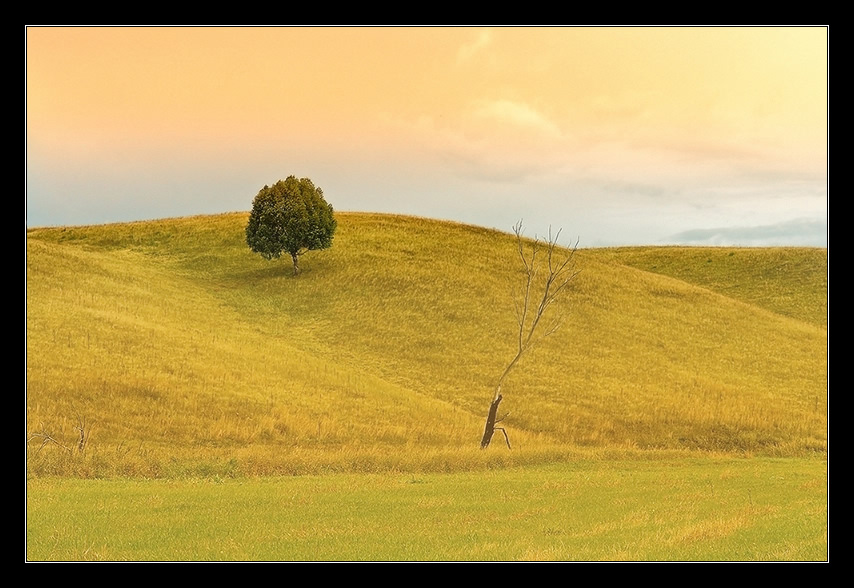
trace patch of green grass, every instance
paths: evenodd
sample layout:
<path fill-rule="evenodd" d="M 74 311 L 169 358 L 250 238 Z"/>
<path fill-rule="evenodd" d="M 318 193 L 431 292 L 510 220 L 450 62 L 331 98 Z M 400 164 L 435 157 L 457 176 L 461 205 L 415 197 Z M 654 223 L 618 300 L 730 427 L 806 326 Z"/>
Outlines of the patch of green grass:
<path fill-rule="evenodd" d="M 696 560 L 777 561 L 825 561 L 827 557 L 827 473 L 825 460 L 803 459 L 674 458 L 657 454 L 641 460 L 580 460 L 549 466 L 499 469 L 455 474 L 403 473 L 265 478 L 161 480 L 94 480 L 32 479 L 27 482 L 27 558 L 32 561 L 81 560 L 247 560 L 380 560 L 460 560 L 681 561 Z"/>

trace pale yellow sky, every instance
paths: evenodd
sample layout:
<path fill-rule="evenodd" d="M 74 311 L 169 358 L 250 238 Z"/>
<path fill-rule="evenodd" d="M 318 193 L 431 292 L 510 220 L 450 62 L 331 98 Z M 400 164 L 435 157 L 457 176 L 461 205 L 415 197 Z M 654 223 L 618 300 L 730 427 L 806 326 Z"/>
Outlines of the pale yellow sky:
<path fill-rule="evenodd" d="M 382 190 L 393 190 L 397 203 L 407 198 L 406 179 L 411 177 L 414 213 L 422 213 L 429 177 L 499 181 L 499 192 L 510 199 L 514 182 L 523 201 L 545 183 L 554 192 L 584 189 L 603 193 L 610 184 L 632 202 L 632 185 L 641 193 L 691 193 L 693 205 L 715 193 L 770 194 L 775 182 L 763 186 L 761 178 L 787 173 L 784 192 L 808 177 L 812 183 L 792 214 L 807 214 L 803 198 L 826 201 L 827 131 L 827 29 L 823 27 L 751 28 L 78 28 L 30 27 L 27 31 L 27 81 L 28 209 L 34 213 L 58 179 L 46 181 L 51 169 L 92 169 L 93 189 L 124 169 L 129 174 L 156 174 L 161 160 L 168 161 L 168 175 L 180 176 L 176 162 L 186 158 L 187 169 L 232 167 L 246 185 L 270 183 L 279 177 L 251 177 L 249 167 L 282 175 L 307 175 L 324 187 L 323 169 L 335 169 L 327 181 L 336 187 L 373 181 L 378 193 L 371 197 L 340 195 L 346 209 L 383 203 Z M 442 194 L 438 194 L 436 216 L 453 217 L 456 211 L 441 212 Z M 251 202 L 251 195 L 236 194 L 226 202 Z M 481 198 L 471 184 L 472 206 Z M 189 176 L 177 181 L 182 187 L 195 181 Z M 761 222 L 757 212 L 744 222 Z M 354 171 L 350 183 L 344 173 L 348 167 Z M 768 221 L 780 222 L 779 210 Z M 169 189 L 165 179 L 156 189 Z"/>

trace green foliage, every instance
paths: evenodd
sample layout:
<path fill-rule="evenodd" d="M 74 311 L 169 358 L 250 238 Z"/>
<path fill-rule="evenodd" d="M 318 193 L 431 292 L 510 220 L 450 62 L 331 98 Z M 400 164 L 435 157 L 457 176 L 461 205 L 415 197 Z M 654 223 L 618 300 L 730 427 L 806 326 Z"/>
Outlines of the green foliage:
<path fill-rule="evenodd" d="M 322 190 L 306 178 L 298 179 L 293 175 L 270 186 L 265 185 L 255 197 L 246 230 L 246 241 L 250 248 L 268 260 L 280 257 L 284 252 L 291 255 L 294 265 L 294 274 L 299 273 L 298 256 L 309 250 L 329 249 L 337 225 L 331 205 L 325 201 Z"/>

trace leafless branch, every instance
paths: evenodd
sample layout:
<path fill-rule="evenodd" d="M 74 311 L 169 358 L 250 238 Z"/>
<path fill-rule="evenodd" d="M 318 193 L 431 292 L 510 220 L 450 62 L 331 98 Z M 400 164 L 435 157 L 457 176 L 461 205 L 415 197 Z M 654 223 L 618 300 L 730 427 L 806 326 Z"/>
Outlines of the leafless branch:
<path fill-rule="evenodd" d="M 553 235 L 550 227 L 547 241 L 543 242 L 536 238 L 530 243 L 530 253 L 526 253 L 525 241 L 522 234 L 522 220 L 512 226 L 517 242 L 517 248 L 525 276 L 523 293 L 513 299 L 518 329 L 516 354 L 507 366 L 499 379 L 493 398 L 494 401 L 499 395 L 503 381 L 522 356 L 538 342 L 556 331 L 561 323 L 561 317 L 555 318 L 546 329 L 538 331 L 538 326 L 550 307 L 578 274 L 574 265 L 574 256 L 577 250 L 578 240 L 574 243 L 565 256 L 561 257 L 558 250 L 558 241 L 561 231 Z M 542 293 L 535 305 L 531 306 L 535 296 L 536 280 L 538 268 L 538 255 L 544 251 L 546 258 L 545 264 L 547 271 Z"/>
<path fill-rule="evenodd" d="M 554 236 L 550 227 L 547 240 L 543 242 L 535 237 L 526 250 L 526 244 L 522 234 L 522 220 L 512 226 L 517 242 L 517 248 L 525 276 L 523 294 L 514 296 L 514 309 L 518 328 L 517 337 L 517 347 L 515 355 L 507 365 L 498 380 L 494 393 L 481 444 L 482 449 L 488 446 L 495 431 L 500 429 L 505 437 L 509 449 L 510 441 L 504 428 L 494 426 L 508 415 L 497 420 L 497 408 L 502 398 L 501 389 L 504 380 L 526 352 L 542 339 L 554 333 L 561 326 L 562 316 L 555 317 L 544 330 L 539 327 L 550 306 L 557 300 L 579 273 L 575 268 L 574 258 L 578 245 L 578 239 L 564 255 L 558 248 L 559 231 Z M 537 274 L 538 268 L 541 264 L 537 257 L 544 252 L 545 256 L 545 268 L 547 272 L 544 281 L 539 280 Z M 538 296 L 537 289 L 541 284 L 542 294 Z"/>
<path fill-rule="evenodd" d="M 85 449 L 88 444 L 89 438 L 91 431 L 91 424 L 87 430 L 85 418 L 78 415 L 78 424 L 75 428 L 78 432 L 79 436 L 78 441 L 78 453 L 84 453 Z"/>
<path fill-rule="evenodd" d="M 41 440 L 41 444 L 36 452 L 39 453 L 46 445 L 53 444 L 70 453 L 74 451 L 73 447 L 65 444 L 59 440 L 51 433 L 47 432 L 42 424 L 41 431 L 30 434 L 27 439 L 27 444 L 35 440 Z M 82 454 L 85 450 L 88 444 L 91 431 L 91 424 L 87 426 L 85 418 L 78 415 L 75 429 L 78 433 L 76 448 L 78 452 Z"/>
<path fill-rule="evenodd" d="M 63 449 L 71 453 L 72 449 L 60 442 L 50 434 L 45 432 L 38 432 L 30 435 L 27 440 L 28 445 L 33 439 L 41 439 L 41 444 L 36 452 L 38 454 L 47 444 L 54 444 Z"/>

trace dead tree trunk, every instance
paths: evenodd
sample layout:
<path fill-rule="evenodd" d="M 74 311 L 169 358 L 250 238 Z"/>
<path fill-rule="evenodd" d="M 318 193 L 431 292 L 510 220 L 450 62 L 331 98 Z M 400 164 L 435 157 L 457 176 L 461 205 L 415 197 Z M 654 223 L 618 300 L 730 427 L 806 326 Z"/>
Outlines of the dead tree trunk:
<path fill-rule="evenodd" d="M 506 415 L 500 419 L 497 418 L 498 407 L 503 397 L 500 394 L 492 403 L 489 411 L 486 425 L 482 439 L 481 444 L 482 449 L 488 446 L 490 443 L 495 431 L 500 430 L 504 435 L 508 448 L 512 450 L 506 430 L 502 427 L 496 427 L 495 425 L 503 420 L 508 415 Z"/>
<path fill-rule="evenodd" d="M 556 255 L 557 241 L 560 235 L 560 230 L 553 238 L 550 229 L 548 239 L 545 243 L 535 238 L 530 247 L 530 255 L 526 254 L 525 247 L 522 236 L 522 221 L 512 227 L 516 236 L 518 252 L 523 265 L 525 276 L 524 293 L 514 298 L 518 329 L 517 338 L 517 352 L 499 378 L 490 407 L 480 448 L 485 449 L 490 443 L 496 429 L 501 430 L 510 449 L 509 438 L 504 428 L 494 426 L 506 417 L 497 418 L 498 406 L 502 399 L 501 387 L 505 379 L 524 354 L 528 351 L 540 340 L 555 332 L 560 325 L 560 316 L 556 317 L 544 331 L 538 328 L 541 320 L 550 306 L 578 274 L 574 266 L 574 255 L 577 249 L 577 242 L 561 260 Z M 539 266 L 538 255 L 543 249 L 545 253 L 545 266 L 546 272 L 544 282 L 536 281 Z M 538 296 L 536 291 L 542 287 L 542 295 Z"/>

